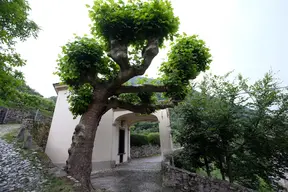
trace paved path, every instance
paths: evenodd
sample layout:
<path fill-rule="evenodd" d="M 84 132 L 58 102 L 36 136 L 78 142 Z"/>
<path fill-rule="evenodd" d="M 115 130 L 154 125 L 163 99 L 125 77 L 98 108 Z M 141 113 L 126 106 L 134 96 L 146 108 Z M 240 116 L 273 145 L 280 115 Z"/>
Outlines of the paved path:
<path fill-rule="evenodd" d="M 123 164 L 116 168 L 111 173 L 101 177 L 96 178 L 92 175 L 91 177 L 92 183 L 96 188 L 104 189 L 111 192 L 170 192 L 171 190 L 162 188 L 161 165 L 161 156 L 156 157 L 144 158 L 132 160 L 130 163 Z"/>

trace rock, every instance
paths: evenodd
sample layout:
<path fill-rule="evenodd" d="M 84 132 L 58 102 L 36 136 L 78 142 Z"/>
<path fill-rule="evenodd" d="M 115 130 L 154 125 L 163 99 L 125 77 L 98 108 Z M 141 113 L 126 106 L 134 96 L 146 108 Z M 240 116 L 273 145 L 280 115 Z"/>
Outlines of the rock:
<path fill-rule="evenodd" d="M 24 177 L 19 180 L 21 183 L 28 183 L 30 181 L 29 178 Z"/>
<path fill-rule="evenodd" d="M 47 171 L 51 174 L 55 175 L 57 177 L 62 177 L 67 176 L 67 173 L 61 169 L 57 167 L 55 167 L 50 169 Z"/>
<path fill-rule="evenodd" d="M 25 132 L 25 128 L 22 127 L 19 132 L 17 136 L 17 139 L 20 141 L 24 141 Z"/>
<path fill-rule="evenodd" d="M 24 143 L 24 149 L 31 149 L 32 147 L 32 137 L 30 133 L 29 132 L 26 140 Z"/>
<path fill-rule="evenodd" d="M 0 191 L 6 192 L 11 191 L 17 191 L 17 189 L 23 189 L 23 192 L 41 191 L 41 185 L 38 184 L 45 178 L 37 168 L 33 168 L 33 165 L 27 160 L 23 159 L 20 153 L 15 149 L 14 149 L 13 145 L 6 143 L 4 140 L 0 139 Z"/>

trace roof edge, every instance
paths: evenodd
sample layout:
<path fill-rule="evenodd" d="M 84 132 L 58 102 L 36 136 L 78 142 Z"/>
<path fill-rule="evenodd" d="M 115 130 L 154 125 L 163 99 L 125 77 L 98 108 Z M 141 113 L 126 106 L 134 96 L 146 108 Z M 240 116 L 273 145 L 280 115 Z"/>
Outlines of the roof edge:
<path fill-rule="evenodd" d="M 54 83 L 53 86 L 58 96 L 58 92 L 62 90 L 67 90 L 68 88 L 68 86 L 64 84 L 60 83 Z"/>

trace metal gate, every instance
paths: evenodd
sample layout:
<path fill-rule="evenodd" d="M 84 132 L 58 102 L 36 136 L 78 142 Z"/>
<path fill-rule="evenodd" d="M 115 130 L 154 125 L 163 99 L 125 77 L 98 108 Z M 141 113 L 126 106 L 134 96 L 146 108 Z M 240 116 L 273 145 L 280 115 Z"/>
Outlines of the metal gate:
<path fill-rule="evenodd" d="M 0 124 L 4 124 L 4 119 L 5 121 L 6 114 L 8 110 L 7 108 L 1 107 L 0 108 Z"/>

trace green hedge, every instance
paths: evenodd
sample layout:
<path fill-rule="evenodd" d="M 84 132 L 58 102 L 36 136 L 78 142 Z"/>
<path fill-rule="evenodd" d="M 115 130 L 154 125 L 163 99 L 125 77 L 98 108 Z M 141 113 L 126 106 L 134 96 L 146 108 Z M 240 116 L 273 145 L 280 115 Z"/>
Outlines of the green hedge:
<path fill-rule="evenodd" d="M 156 145 L 160 146 L 160 138 L 159 133 L 149 133 L 148 135 L 138 134 L 131 134 L 130 141 L 131 146 L 140 146 L 152 144 L 150 145 Z"/>
<path fill-rule="evenodd" d="M 130 139 L 130 145 L 133 146 L 140 146 L 147 145 L 149 144 L 148 139 L 149 138 L 145 135 L 137 134 L 131 134 Z"/>
<path fill-rule="evenodd" d="M 157 145 L 160 146 L 160 137 L 159 133 L 149 133 L 147 136 L 149 144 L 153 145 Z"/>

